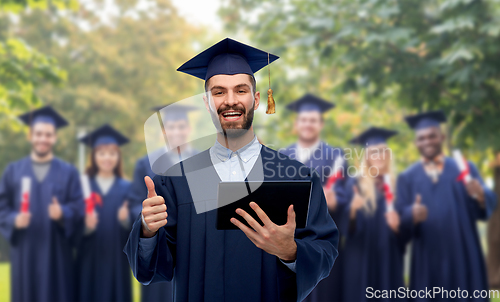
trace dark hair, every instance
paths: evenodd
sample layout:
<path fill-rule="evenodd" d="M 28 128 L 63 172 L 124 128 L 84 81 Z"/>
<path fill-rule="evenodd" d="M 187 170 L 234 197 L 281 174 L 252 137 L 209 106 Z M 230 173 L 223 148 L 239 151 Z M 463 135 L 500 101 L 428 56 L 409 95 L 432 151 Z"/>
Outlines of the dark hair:
<path fill-rule="evenodd" d="M 86 174 L 90 177 L 94 177 L 98 174 L 99 170 L 95 159 L 95 155 L 99 147 L 95 147 L 97 148 L 92 148 L 92 151 L 90 155 L 90 164 L 86 169 Z M 116 177 L 120 177 L 121 178 L 123 177 L 122 160 L 122 156 L 120 148 L 116 145 L 116 149 L 119 155 L 118 162 L 113 172 Z"/>
<path fill-rule="evenodd" d="M 255 95 L 256 91 L 256 81 L 254 76 L 249 74 L 248 75 L 250 78 L 250 83 L 251 81 L 253 95 Z M 208 83 L 210 79 L 210 78 L 205 81 L 205 92 L 208 93 L 207 87 L 208 89 Z"/>

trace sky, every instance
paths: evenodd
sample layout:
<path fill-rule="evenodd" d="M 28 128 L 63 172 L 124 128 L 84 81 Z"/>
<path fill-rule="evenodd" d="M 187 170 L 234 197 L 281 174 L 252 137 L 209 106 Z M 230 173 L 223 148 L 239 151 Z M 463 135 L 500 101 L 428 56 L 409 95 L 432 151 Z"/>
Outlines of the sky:
<path fill-rule="evenodd" d="M 218 16 L 217 12 L 220 7 L 222 0 L 170 0 L 177 9 L 180 16 L 184 17 L 191 24 L 203 26 L 208 26 L 216 30 L 222 30 L 222 22 Z M 113 0 L 104 0 L 102 5 L 97 5 L 94 0 L 80 0 L 80 4 L 88 9 L 99 12 L 98 14 L 103 22 L 106 23 L 108 17 L 118 13 Z M 147 0 L 139 0 L 136 8 L 143 11 L 151 10 Z"/>
<path fill-rule="evenodd" d="M 220 19 L 217 14 L 217 12 L 220 6 L 220 0 L 171 0 L 174 6 L 176 6 L 178 10 L 180 15 L 188 20 L 188 21 L 198 25 L 203 25 L 212 27 L 215 29 L 222 29 L 222 23 Z"/>

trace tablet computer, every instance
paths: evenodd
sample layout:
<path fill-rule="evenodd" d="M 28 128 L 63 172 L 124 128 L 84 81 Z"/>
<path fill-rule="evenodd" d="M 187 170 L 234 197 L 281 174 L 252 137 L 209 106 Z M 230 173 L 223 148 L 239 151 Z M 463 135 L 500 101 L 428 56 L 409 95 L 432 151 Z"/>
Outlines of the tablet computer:
<path fill-rule="evenodd" d="M 251 215 L 258 222 L 263 226 L 262 222 L 255 212 L 248 204 L 252 201 L 256 202 L 259 206 L 275 224 L 280 225 L 286 224 L 288 207 L 293 203 L 296 216 L 296 227 L 297 229 L 306 227 L 312 186 L 311 181 L 293 180 L 288 181 L 272 181 L 256 182 L 252 181 L 240 182 L 220 182 L 218 188 L 218 203 L 216 225 L 217 230 L 222 230 L 239 229 L 229 220 L 233 217 L 241 221 L 248 226 L 247 221 L 235 212 L 236 208 L 241 208 Z"/>

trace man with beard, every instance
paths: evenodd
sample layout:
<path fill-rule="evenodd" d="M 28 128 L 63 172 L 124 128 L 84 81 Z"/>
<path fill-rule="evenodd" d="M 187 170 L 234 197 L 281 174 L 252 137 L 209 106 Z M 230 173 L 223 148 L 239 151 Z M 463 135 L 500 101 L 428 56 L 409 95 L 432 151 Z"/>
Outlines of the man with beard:
<path fill-rule="evenodd" d="M 299 99 L 287 105 L 287 109 L 298 113 L 294 123 L 294 127 L 298 135 L 298 142 L 280 150 L 280 152 L 292 158 L 297 160 L 315 171 L 320 177 L 330 214 L 335 221 L 339 221 L 342 205 L 337 205 L 337 200 L 334 188 L 342 190 L 345 178 L 340 179 L 335 183 L 335 187 L 332 187 L 327 184 L 330 177 L 334 175 L 333 169 L 336 159 L 344 155 L 342 149 L 329 146 L 326 142 L 322 141 L 320 136 L 324 126 L 324 119 L 323 114 L 334 107 L 333 104 L 311 94 L 307 94 Z M 323 280 L 307 298 L 306 301 L 312 302 L 335 301 L 340 301 L 342 286 L 342 277 L 341 264 L 342 266 L 341 246 L 339 246 L 340 255 L 329 277 Z M 344 160 L 343 170 L 344 176 L 347 172 L 346 162 Z"/>
<path fill-rule="evenodd" d="M 150 163 L 150 157 L 147 155 L 137 161 L 131 188 L 128 195 L 128 199 L 132 206 L 132 211 L 138 214 L 142 211 L 142 202 L 147 195 L 148 191 L 144 181 L 145 176 L 153 177 L 155 173 L 160 173 L 165 171 L 180 161 L 199 153 L 191 147 L 188 141 L 191 129 L 188 117 L 188 113 L 197 108 L 185 105 L 173 104 L 155 107 L 151 110 L 159 111 L 161 116 L 165 133 L 161 133 L 161 140 L 166 139 L 169 146 L 169 151 L 165 148 L 158 149 L 151 154 L 151 158 L 154 162 Z M 172 283 L 167 283 L 162 282 L 141 286 L 141 302 L 171 302 L 173 299 L 173 292 Z"/>
<path fill-rule="evenodd" d="M 30 155 L 7 166 L 0 182 L 0 232 L 11 244 L 11 301 L 74 301 L 72 279 L 72 255 L 71 240 L 78 222 L 83 217 L 84 207 L 78 172 L 76 168 L 54 156 L 52 151 L 57 139 L 57 129 L 68 124 L 52 107 L 47 106 L 20 116 L 20 119 L 30 127 L 29 137 L 32 148 Z"/>
<path fill-rule="evenodd" d="M 474 292 L 488 289 L 484 260 L 476 225 L 477 221 L 487 219 L 496 206 L 496 195 L 485 186 L 474 164 L 467 161 L 471 180 L 465 183 L 460 177 L 461 172 L 456 162 L 443 154 L 443 145 L 445 141 L 445 135 L 440 128 L 440 123 L 447 121 L 442 111 L 433 111 L 406 117 L 406 121 L 415 132 L 415 143 L 422 159 L 411 166 L 399 176 L 397 183 L 397 195 L 395 205 L 401 217 L 400 235 L 407 240 L 412 240 L 410 289 L 418 291 L 434 288 L 442 290 L 433 299 L 423 295 L 415 300 L 422 301 L 442 300 L 477 301 L 487 301 L 489 298 L 474 297 Z M 466 296 L 453 296 L 449 292 L 459 290 Z"/>
<path fill-rule="evenodd" d="M 178 70 L 205 80 L 206 94 L 204 98 L 205 104 L 218 131 L 214 146 L 174 166 L 162 176 L 156 175 L 153 181 L 147 176 L 148 197 L 143 201 L 142 216 L 135 222 L 125 249 L 135 277 L 143 284 L 174 280 L 174 301 L 302 301 L 319 281 L 328 275 L 337 255 L 338 231 L 328 212 L 319 177 L 297 161 L 291 160 L 260 144 L 255 137 L 252 124 L 254 111 L 260 104 L 260 93 L 256 91 L 254 73 L 278 57 L 230 39 L 224 39 L 184 64 Z M 248 213 L 239 208 L 235 214 L 245 220 L 249 227 L 233 217 L 230 221 L 241 230 L 216 230 L 217 187 L 220 181 L 241 181 L 254 179 L 266 181 L 287 180 L 307 180 L 312 182 L 312 186 L 307 225 L 302 229 L 296 229 L 294 206 L 288 208 L 288 222 L 283 225 L 275 225 L 255 202 L 249 204 L 262 221 L 263 226 Z M 298 172 L 293 175 L 284 176 L 283 170 Z"/>

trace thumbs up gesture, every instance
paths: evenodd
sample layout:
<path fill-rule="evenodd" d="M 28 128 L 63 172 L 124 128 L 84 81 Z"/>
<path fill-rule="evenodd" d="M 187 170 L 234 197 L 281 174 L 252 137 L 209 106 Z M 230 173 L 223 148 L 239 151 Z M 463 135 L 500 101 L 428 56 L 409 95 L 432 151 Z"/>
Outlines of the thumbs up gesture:
<path fill-rule="evenodd" d="M 421 198 L 421 194 L 417 194 L 416 197 L 415 201 L 412 207 L 413 222 L 416 224 L 420 223 L 426 220 L 427 219 L 428 211 L 426 206 L 422 204 Z"/>
<path fill-rule="evenodd" d="M 62 209 L 56 197 L 54 197 L 52 198 L 52 202 L 49 206 L 48 211 L 50 219 L 57 221 L 61 219 L 62 217 Z"/>
<path fill-rule="evenodd" d="M 119 209 L 118 212 L 118 220 L 124 222 L 122 221 L 127 221 L 128 218 L 129 220 L 129 212 L 128 205 L 128 201 L 126 200 Z"/>
<path fill-rule="evenodd" d="M 366 200 L 365 199 L 360 193 L 357 187 L 355 186 L 353 186 L 353 192 L 354 194 L 352 199 L 351 204 L 350 214 L 351 218 L 354 218 L 357 211 L 358 210 L 364 205 Z"/>
<path fill-rule="evenodd" d="M 15 227 L 18 229 L 24 229 L 28 227 L 30 223 L 31 215 L 31 213 L 27 212 L 28 213 L 21 212 L 16 215 L 15 222 Z"/>
<path fill-rule="evenodd" d="M 163 197 L 156 195 L 154 183 L 150 177 L 146 175 L 145 181 L 148 191 L 147 199 L 144 200 L 142 204 L 142 233 L 143 237 L 153 237 L 159 229 L 167 224 L 167 219 L 166 219 L 168 215 L 166 211 L 167 209 Z"/>

